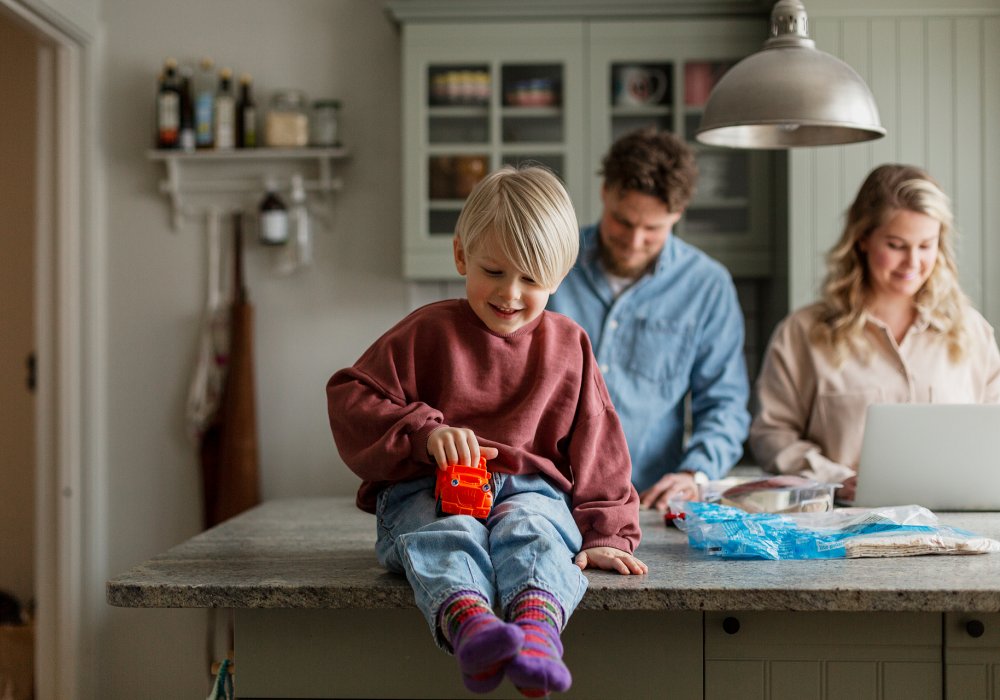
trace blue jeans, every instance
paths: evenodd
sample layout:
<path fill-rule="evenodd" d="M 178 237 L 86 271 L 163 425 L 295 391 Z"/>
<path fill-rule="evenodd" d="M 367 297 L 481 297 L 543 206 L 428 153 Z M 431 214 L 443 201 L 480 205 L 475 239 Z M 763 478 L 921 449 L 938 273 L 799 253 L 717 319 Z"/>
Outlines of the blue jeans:
<path fill-rule="evenodd" d="M 572 560 L 582 545 L 582 537 L 568 507 L 568 496 L 540 475 L 512 475 L 497 473 L 492 475 L 494 505 L 485 522 L 466 515 L 436 516 L 433 476 L 391 485 L 378 494 L 376 552 L 381 564 L 391 571 L 405 574 L 414 591 L 417 606 L 424 615 L 439 646 L 446 647 L 437 625 L 437 612 L 447 598 L 458 591 L 471 590 L 481 593 L 493 607 L 506 611 L 513 599 L 526 588 L 542 589 L 557 597 L 567 620 L 587 588 L 587 579 Z"/>

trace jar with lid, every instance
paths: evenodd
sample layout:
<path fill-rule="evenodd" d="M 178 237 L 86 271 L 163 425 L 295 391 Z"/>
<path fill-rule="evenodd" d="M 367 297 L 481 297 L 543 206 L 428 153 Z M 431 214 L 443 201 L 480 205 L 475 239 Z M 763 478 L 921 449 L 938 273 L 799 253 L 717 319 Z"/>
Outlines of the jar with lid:
<path fill-rule="evenodd" d="M 310 144 L 314 146 L 330 147 L 340 146 L 339 133 L 339 113 L 341 105 L 340 100 L 330 99 L 316 100 L 313 104 L 310 126 Z"/>
<path fill-rule="evenodd" d="M 270 101 L 268 110 L 265 120 L 265 141 L 267 146 L 276 147 L 299 147 L 309 145 L 309 116 L 307 112 L 308 100 L 304 92 L 297 90 L 282 90 L 273 94 Z"/>

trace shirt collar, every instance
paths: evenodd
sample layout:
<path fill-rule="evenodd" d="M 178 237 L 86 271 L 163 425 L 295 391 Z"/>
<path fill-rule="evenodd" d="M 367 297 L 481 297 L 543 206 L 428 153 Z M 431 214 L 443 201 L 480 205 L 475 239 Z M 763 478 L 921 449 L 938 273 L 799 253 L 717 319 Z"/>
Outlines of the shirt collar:
<path fill-rule="evenodd" d="M 940 321 L 931 317 L 926 310 L 918 308 L 916 317 L 909 330 L 915 332 L 923 332 L 931 328 L 939 332 L 943 331 L 944 329 Z M 863 313 L 865 321 L 883 329 L 888 329 L 887 324 L 875 316 L 866 308 Z"/>

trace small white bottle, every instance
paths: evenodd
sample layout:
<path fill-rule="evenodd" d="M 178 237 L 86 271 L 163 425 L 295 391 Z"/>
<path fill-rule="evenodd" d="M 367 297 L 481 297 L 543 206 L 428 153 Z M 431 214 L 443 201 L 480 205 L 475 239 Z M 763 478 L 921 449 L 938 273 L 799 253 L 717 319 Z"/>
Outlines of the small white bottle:
<path fill-rule="evenodd" d="M 296 253 L 296 261 L 298 268 L 310 265 L 312 261 L 312 240 L 311 227 L 308 210 L 306 206 L 306 195 L 303 178 L 297 173 L 292 176 L 291 185 L 291 197 L 292 205 L 290 213 L 290 219 L 291 229 L 294 236 Z"/>
<path fill-rule="evenodd" d="M 227 150 L 235 148 L 235 100 L 232 87 L 232 71 L 224 67 L 220 72 L 219 88 L 215 98 L 215 131 L 214 145 L 217 150 Z"/>
<path fill-rule="evenodd" d="M 276 180 L 269 178 L 265 182 L 266 194 L 259 207 L 259 242 L 265 245 L 276 246 L 284 245 L 288 242 L 289 230 L 288 210 L 277 193 L 278 187 Z"/>

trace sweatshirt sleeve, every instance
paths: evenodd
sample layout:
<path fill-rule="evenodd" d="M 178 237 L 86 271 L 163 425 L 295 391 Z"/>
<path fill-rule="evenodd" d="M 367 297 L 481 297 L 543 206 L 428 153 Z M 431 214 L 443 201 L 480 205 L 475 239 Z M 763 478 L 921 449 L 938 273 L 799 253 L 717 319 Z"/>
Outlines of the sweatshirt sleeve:
<path fill-rule="evenodd" d="M 334 439 L 341 456 L 349 468 L 366 481 L 393 481 L 410 479 L 426 473 L 431 460 L 426 451 L 427 438 L 431 431 L 442 424 L 443 417 L 440 411 L 422 402 L 406 400 L 407 393 L 398 373 L 394 371 L 399 350 L 383 339 L 372 346 L 353 367 L 343 369 L 332 376 L 326 387 L 329 420 Z"/>
<path fill-rule="evenodd" d="M 639 523 L 639 497 L 631 481 L 631 463 L 624 434 L 618 417 L 612 406 L 602 379 L 595 366 L 583 395 L 583 406 L 594 405 L 597 411 L 584 413 L 574 429 L 569 446 L 569 456 L 573 471 L 572 512 L 583 538 L 583 549 L 607 545 L 632 554 L 642 538 Z"/>

